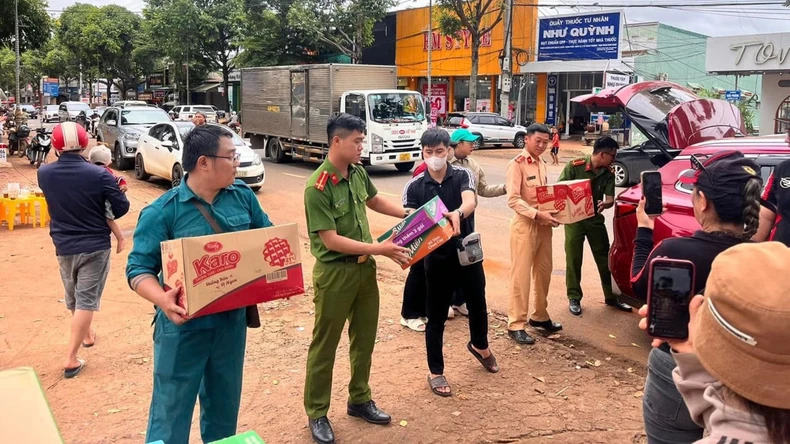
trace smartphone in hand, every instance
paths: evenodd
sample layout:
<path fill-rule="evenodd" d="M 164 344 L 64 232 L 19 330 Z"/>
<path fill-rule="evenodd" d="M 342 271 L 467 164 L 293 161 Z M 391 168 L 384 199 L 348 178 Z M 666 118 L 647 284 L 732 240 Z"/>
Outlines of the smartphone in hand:
<path fill-rule="evenodd" d="M 650 216 L 659 216 L 663 211 L 662 187 L 661 174 L 657 171 L 646 171 L 641 173 L 641 186 L 643 195 L 645 198 L 645 213 Z"/>
<path fill-rule="evenodd" d="M 695 267 L 692 262 L 685 260 L 677 260 L 661 258 L 655 258 L 649 265 L 648 312 L 648 334 L 653 337 L 665 339 L 683 340 L 689 338 L 688 325 L 690 320 L 689 309 L 690 302 L 694 295 L 695 281 Z"/>

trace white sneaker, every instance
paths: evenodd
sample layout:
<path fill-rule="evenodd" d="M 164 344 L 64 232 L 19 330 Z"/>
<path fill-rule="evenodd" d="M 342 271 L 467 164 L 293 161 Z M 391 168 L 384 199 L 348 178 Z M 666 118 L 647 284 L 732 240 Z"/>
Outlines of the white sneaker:
<path fill-rule="evenodd" d="M 420 319 L 409 319 L 401 318 L 400 324 L 405 327 L 417 332 L 425 332 L 425 323 Z"/>
<path fill-rule="evenodd" d="M 466 303 L 463 304 L 459 306 L 452 306 L 453 310 L 464 316 L 468 316 L 469 314 Z"/>
<path fill-rule="evenodd" d="M 447 318 L 449 319 L 453 319 L 455 317 L 455 313 L 453 309 L 453 307 L 449 307 L 448 315 Z"/>

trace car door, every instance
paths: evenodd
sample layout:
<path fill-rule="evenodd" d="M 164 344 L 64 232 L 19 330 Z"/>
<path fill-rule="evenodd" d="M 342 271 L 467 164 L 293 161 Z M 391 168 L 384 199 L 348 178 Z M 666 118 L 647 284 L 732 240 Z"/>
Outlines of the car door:
<path fill-rule="evenodd" d="M 167 148 L 163 147 L 162 144 L 163 136 L 166 131 L 170 130 L 170 125 L 166 124 L 161 124 L 153 127 L 147 137 L 147 153 L 151 159 L 151 173 L 158 177 L 169 178 L 168 169 L 164 166 L 167 162 L 167 153 L 169 154 Z"/>
<path fill-rule="evenodd" d="M 505 141 L 513 141 L 515 138 L 516 131 L 509 120 L 501 117 L 495 117 L 495 121 L 498 129 L 497 130 L 500 140 Z"/>
<path fill-rule="evenodd" d="M 68 121 L 68 117 L 67 106 L 64 102 L 59 106 L 58 113 L 58 118 L 61 123 L 64 122 Z"/>
<path fill-rule="evenodd" d="M 163 124 L 163 129 L 158 138 L 158 142 L 156 145 L 156 154 L 158 161 L 158 167 L 161 172 L 161 177 L 171 180 L 172 167 L 178 159 L 180 155 L 180 148 L 178 144 L 177 130 L 173 124 Z M 168 142 L 171 146 L 165 146 L 164 142 Z"/>
<path fill-rule="evenodd" d="M 112 148 L 114 147 L 117 138 L 117 119 L 118 117 L 116 109 L 111 109 L 104 113 L 100 127 L 101 135 L 100 133 L 101 140 Z M 115 123 L 116 125 L 111 125 L 111 123 Z"/>
<path fill-rule="evenodd" d="M 479 123 L 477 126 L 482 134 L 485 141 L 488 142 L 498 142 L 501 138 L 499 128 L 496 123 L 495 117 L 487 115 L 476 116 Z"/>
<path fill-rule="evenodd" d="M 158 134 L 160 134 L 163 128 L 163 125 L 156 125 L 150 129 L 148 133 L 141 136 L 138 143 L 137 149 L 137 153 L 143 157 L 146 173 L 159 176 L 156 172 L 157 170 L 156 148 L 155 147 L 158 143 Z"/>

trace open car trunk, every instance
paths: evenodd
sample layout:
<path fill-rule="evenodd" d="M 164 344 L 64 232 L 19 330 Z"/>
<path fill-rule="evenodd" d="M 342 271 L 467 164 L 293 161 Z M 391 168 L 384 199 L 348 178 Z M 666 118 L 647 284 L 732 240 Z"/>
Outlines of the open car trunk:
<path fill-rule="evenodd" d="M 746 135 L 746 130 L 742 117 L 737 107 L 725 101 L 716 99 L 701 99 L 691 91 L 681 86 L 670 82 L 656 81 L 649 81 L 628 85 L 618 88 L 607 88 L 596 94 L 583 95 L 570 99 L 588 107 L 591 112 L 623 112 L 641 132 L 645 134 L 663 154 L 659 163 L 666 163 L 687 147 L 704 141 Z"/>

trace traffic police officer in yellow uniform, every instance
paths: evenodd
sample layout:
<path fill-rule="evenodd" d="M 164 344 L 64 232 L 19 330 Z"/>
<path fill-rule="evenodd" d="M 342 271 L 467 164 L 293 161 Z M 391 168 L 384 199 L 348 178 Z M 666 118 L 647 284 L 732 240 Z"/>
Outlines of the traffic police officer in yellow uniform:
<path fill-rule="evenodd" d="M 380 196 L 363 167 L 359 165 L 366 126 L 360 118 L 347 114 L 341 114 L 328 120 L 327 130 L 330 147 L 327 159 L 308 180 L 304 196 L 307 224 L 312 253 L 316 259 L 313 275 L 315 314 L 315 322 L 307 362 L 304 403 L 314 441 L 320 443 L 333 443 L 336 439 L 327 415 L 330 405 L 333 370 L 337 347 L 347 319 L 349 324 L 351 375 L 347 413 L 375 424 L 388 424 L 391 420 L 390 416 L 378 408 L 372 400 L 369 384 L 371 361 L 377 330 L 379 307 L 379 293 L 376 277 L 376 265 L 371 255 L 385 255 L 399 264 L 408 262 L 408 250 L 394 244 L 391 240 L 373 245 L 365 208 L 401 219 L 408 215 L 406 210 Z"/>
<path fill-rule="evenodd" d="M 608 257 L 610 245 L 604 217 L 602 211 L 614 205 L 615 178 L 610 166 L 613 162 L 619 147 L 618 143 L 610 137 L 602 137 L 595 142 L 592 155 L 576 159 L 568 163 L 559 177 L 559 181 L 589 179 L 591 183 L 596 214 L 591 218 L 565 225 L 566 279 L 567 295 L 569 299 L 569 311 L 574 315 L 578 316 L 582 314 L 581 301 L 583 294 L 581 286 L 581 274 L 584 240 L 588 241 L 599 272 L 606 304 L 623 311 L 631 311 L 631 306 L 618 301 L 612 290 L 611 275 L 608 264 Z"/>

